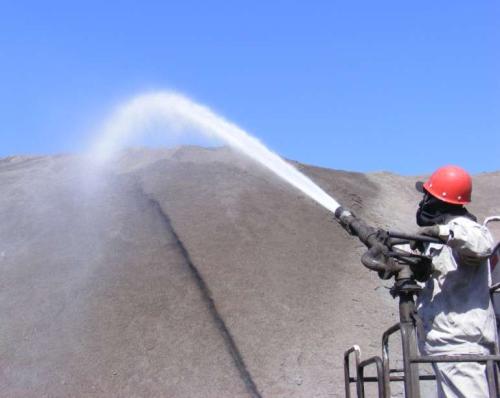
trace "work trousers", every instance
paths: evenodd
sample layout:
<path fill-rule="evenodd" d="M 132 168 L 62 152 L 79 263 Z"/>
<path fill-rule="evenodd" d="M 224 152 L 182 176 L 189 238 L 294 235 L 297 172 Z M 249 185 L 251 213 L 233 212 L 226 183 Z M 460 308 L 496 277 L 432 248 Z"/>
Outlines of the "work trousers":
<path fill-rule="evenodd" d="M 434 363 L 433 365 L 437 381 L 437 386 L 438 398 L 489 398 L 488 387 L 486 375 L 486 365 L 481 363 L 467 362 L 465 363 Z"/>

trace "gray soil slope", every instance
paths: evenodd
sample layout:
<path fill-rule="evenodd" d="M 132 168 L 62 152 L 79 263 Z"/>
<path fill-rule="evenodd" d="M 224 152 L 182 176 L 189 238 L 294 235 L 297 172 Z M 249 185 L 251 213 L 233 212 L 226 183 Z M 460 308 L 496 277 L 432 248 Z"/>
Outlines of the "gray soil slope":
<path fill-rule="evenodd" d="M 354 344 L 360 344 L 364 355 L 379 354 L 380 334 L 396 321 L 397 305 L 390 297 L 384 283 L 358 262 L 364 248 L 333 222 L 330 213 L 253 162 L 226 148 L 212 149 L 185 147 L 173 150 L 129 150 L 106 171 L 95 172 L 77 156 L 0 158 L 0 381 L 1 397 L 343 397 L 343 350 Z M 386 173 L 364 175 L 295 164 L 341 203 L 374 225 L 412 231 L 418 194 L 412 189 L 415 179 Z M 500 172 L 475 176 L 475 205 L 470 208 L 480 217 L 500 213 Z"/>

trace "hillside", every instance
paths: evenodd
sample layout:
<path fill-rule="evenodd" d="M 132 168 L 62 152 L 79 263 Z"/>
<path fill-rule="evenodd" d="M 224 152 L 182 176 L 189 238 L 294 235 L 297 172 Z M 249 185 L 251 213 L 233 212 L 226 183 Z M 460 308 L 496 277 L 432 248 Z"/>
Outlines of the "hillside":
<path fill-rule="evenodd" d="M 129 149 L 110 168 L 97 173 L 78 156 L 17 157 L 0 158 L 0 306 L 3 320 L 0 326 L 0 396 L 5 397 L 326 397 L 343 397 L 343 351 L 353 344 L 361 345 L 364 355 L 379 354 L 380 334 L 397 320 L 397 305 L 376 275 L 363 268 L 359 261 L 363 248 L 358 241 L 348 236 L 325 209 L 253 162 L 226 148 L 183 147 L 170 150 Z M 375 226 L 414 231 L 414 213 L 420 196 L 413 188 L 415 179 L 387 173 L 363 174 L 295 164 L 347 208 Z M 500 213 L 500 172 L 475 175 L 474 205 L 469 208 L 481 218 Z"/>

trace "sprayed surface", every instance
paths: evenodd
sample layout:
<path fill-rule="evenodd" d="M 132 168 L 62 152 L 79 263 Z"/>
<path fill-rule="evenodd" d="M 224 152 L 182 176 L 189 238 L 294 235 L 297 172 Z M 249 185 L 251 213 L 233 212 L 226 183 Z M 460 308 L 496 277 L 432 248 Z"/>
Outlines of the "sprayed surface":
<path fill-rule="evenodd" d="M 224 320 L 218 310 L 209 288 L 197 267 L 193 262 L 185 246 L 172 226 L 170 218 L 164 211 L 159 203 L 153 198 L 147 195 L 140 188 L 140 194 L 146 197 L 150 205 L 164 222 L 165 228 L 174 239 L 180 253 L 191 272 L 209 312 L 218 330 L 225 342 L 228 351 L 239 374 L 247 389 L 249 395 L 253 398 L 262 398 L 250 373 L 230 331 L 227 327 Z"/>
<path fill-rule="evenodd" d="M 7 172 L 0 168 L 1 187 L 0 204 L 0 269 L 2 276 L 0 295 L 0 309 L 8 321 L 0 324 L 0 396 L 5 397 L 192 397 L 249 397 L 245 387 L 201 296 L 174 234 L 162 222 L 156 210 L 137 190 L 134 180 L 103 175 L 89 198 L 81 188 L 83 177 L 77 163 L 71 159 L 45 159 L 38 163 L 21 164 Z"/>
<path fill-rule="evenodd" d="M 310 179 L 269 149 L 258 140 L 236 125 L 226 120 L 206 107 L 196 103 L 184 96 L 169 92 L 160 92 L 137 96 L 118 108 L 105 124 L 95 145 L 91 152 L 92 156 L 99 162 L 105 162 L 115 154 L 117 150 L 128 144 L 131 139 L 142 134 L 152 125 L 165 124 L 165 134 L 191 129 L 208 136 L 219 139 L 264 166 L 296 188 L 304 193 L 333 213 L 340 205 Z"/>

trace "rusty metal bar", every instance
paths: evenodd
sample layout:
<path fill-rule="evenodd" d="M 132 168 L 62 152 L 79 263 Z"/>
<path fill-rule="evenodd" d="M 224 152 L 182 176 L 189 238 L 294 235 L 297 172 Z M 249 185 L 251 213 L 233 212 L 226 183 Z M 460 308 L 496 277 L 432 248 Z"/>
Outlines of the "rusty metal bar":
<path fill-rule="evenodd" d="M 412 363 L 410 359 L 417 355 L 416 336 L 413 315 L 415 311 L 415 305 L 413 297 L 413 294 L 408 294 L 402 293 L 399 295 L 400 301 L 399 305 L 400 319 L 400 325 L 402 345 L 402 352 L 403 356 L 405 396 L 408 398 L 420 398 L 419 377 L 418 363 Z"/>
<path fill-rule="evenodd" d="M 359 346 L 355 345 L 350 348 L 344 353 L 344 372 L 345 390 L 345 394 L 346 398 L 351 398 L 350 387 L 350 383 L 356 381 L 356 389 L 358 398 L 363 398 L 360 394 L 360 388 L 358 371 L 360 362 L 361 351 Z M 350 375 L 350 363 L 349 358 L 353 352 L 355 356 L 356 378 L 352 378 Z"/>
<path fill-rule="evenodd" d="M 498 396 L 496 392 L 495 373 L 494 365 L 494 361 L 490 360 L 489 359 L 486 363 L 486 372 L 487 380 L 488 384 L 489 396 L 492 397 Z"/>
<path fill-rule="evenodd" d="M 500 362 L 500 355 L 483 355 L 465 354 L 460 355 L 450 355 L 428 356 L 415 356 L 409 359 L 413 363 L 430 363 L 445 362 L 449 363 L 454 362 L 474 362 L 485 363 L 489 361 L 496 362 Z"/>
<path fill-rule="evenodd" d="M 387 395 L 390 396 L 390 380 L 391 382 L 390 375 L 391 370 L 390 367 L 389 344 L 389 337 L 396 332 L 400 330 L 400 323 L 397 323 L 385 331 L 382 336 L 382 357 L 384 369 L 384 381 Z"/>
<path fill-rule="evenodd" d="M 379 398 L 390 398 L 386 394 L 383 363 L 381 357 L 375 356 L 361 362 L 358 367 L 358 379 L 361 389 L 361 393 L 360 397 L 364 397 L 364 382 L 365 380 L 364 375 L 364 371 L 365 367 L 372 364 L 376 365 L 377 374 L 376 378 L 378 390 L 378 394 Z"/>

